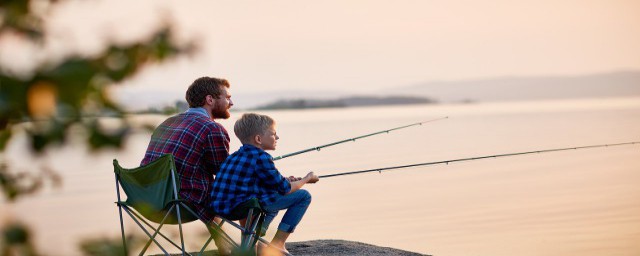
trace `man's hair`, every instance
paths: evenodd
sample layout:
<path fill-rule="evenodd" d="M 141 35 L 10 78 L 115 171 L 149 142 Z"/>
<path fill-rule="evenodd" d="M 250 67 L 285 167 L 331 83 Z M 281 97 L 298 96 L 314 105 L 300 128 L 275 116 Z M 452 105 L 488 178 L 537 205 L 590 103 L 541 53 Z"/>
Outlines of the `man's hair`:
<path fill-rule="evenodd" d="M 211 94 L 214 98 L 218 98 L 222 92 L 222 86 L 228 87 L 229 89 L 230 85 L 226 79 L 215 78 L 209 77 L 202 77 L 195 80 L 189 87 L 186 92 L 186 99 L 190 107 L 200 107 L 205 105 L 206 96 Z"/>
<path fill-rule="evenodd" d="M 253 113 L 244 113 L 235 123 L 234 128 L 234 132 L 239 139 L 243 144 L 247 144 L 251 142 L 252 138 L 256 135 L 262 134 L 266 132 L 275 122 L 271 117 L 264 115 L 257 114 Z"/>

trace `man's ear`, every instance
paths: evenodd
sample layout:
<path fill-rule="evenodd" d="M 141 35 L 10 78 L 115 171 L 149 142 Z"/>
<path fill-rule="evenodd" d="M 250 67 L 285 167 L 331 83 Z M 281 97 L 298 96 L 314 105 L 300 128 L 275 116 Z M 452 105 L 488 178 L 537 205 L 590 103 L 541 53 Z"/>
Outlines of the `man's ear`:
<path fill-rule="evenodd" d="M 207 95 L 205 101 L 206 99 L 206 103 L 210 104 L 214 104 L 215 100 L 213 96 L 211 95 Z"/>

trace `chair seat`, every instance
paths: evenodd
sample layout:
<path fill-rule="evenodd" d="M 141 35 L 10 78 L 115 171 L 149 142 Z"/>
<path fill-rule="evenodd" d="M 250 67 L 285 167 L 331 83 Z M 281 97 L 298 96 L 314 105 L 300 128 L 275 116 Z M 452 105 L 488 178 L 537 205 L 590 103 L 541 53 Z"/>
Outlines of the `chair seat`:
<path fill-rule="evenodd" d="M 121 201 L 115 202 L 116 204 L 133 208 L 139 213 L 147 219 L 155 223 L 161 223 L 163 219 L 169 210 L 171 205 L 175 205 L 177 203 L 182 203 L 190 208 L 190 204 L 182 200 L 176 200 L 169 203 L 165 209 L 160 210 L 156 210 L 143 204 L 134 205 L 126 201 Z M 198 216 L 194 215 L 190 210 L 194 208 L 188 209 L 182 207 L 180 212 L 181 216 L 181 223 L 187 223 L 199 220 Z M 177 213 L 175 209 L 169 213 L 164 223 L 167 224 L 179 224 Z"/>
<path fill-rule="evenodd" d="M 249 211 L 249 210 L 253 209 L 255 213 L 256 212 L 262 212 L 262 208 L 258 199 L 257 198 L 253 198 L 244 202 L 232 209 L 231 214 L 223 217 L 225 217 L 231 220 L 238 220 L 246 218 Z"/>

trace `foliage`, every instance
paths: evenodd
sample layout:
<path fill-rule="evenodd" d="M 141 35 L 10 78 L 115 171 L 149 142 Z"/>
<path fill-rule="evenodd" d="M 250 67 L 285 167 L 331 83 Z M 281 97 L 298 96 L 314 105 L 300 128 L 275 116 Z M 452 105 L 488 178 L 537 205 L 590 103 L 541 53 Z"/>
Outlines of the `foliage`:
<path fill-rule="evenodd" d="M 30 241 L 31 233 L 28 228 L 24 225 L 19 223 L 13 223 L 6 226 L 1 229 L 2 240 L 0 240 L 0 256 L 17 255 L 23 255 L 27 256 L 32 255 L 37 255 L 35 248 Z"/>
<path fill-rule="evenodd" d="M 0 190 L 6 200 L 12 201 L 39 190 L 45 180 L 59 183 L 59 177 L 49 169 L 25 170 L 18 171 L 12 168 L 7 161 L 5 151 L 7 144 L 19 130 L 24 130 L 30 139 L 30 147 L 37 156 L 48 148 L 66 143 L 70 134 L 79 129 L 85 131 L 87 144 L 93 149 L 108 147 L 120 147 L 132 127 L 124 117 L 124 111 L 108 95 L 107 88 L 132 77 L 143 68 L 193 51 L 195 47 L 192 43 L 181 44 L 177 43 L 169 24 L 165 24 L 148 38 L 125 44 L 108 43 L 107 47 L 101 52 L 92 56 L 85 56 L 78 53 L 53 61 L 49 59 L 37 64 L 26 74 L 16 74 L 4 63 L 0 63 Z M 60 2 L 55 0 L 2 0 L 0 4 L 0 41 L 8 35 L 39 48 L 44 48 L 47 36 L 44 17 Z M 24 226 L 15 224 L 3 229 L 0 245 L 5 244 L 0 251 L 1 255 L 35 255 L 29 242 L 29 232 Z M 111 251 L 118 251 L 113 242 L 103 240 L 83 243 L 82 248 L 88 255 L 111 255 Z M 98 119 L 106 116 L 120 120 L 121 125 L 117 127 L 105 127 Z"/>
<path fill-rule="evenodd" d="M 144 40 L 123 45 L 112 44 L 99 54 L 92 56 L 70 56 L 54 63 L 41 63 L 27 76 L 10 73 L 7 67 L 0 65 L 0 151 L 3 151 L 15 132 L 14 127 L 19 126 L 27 129 L 32 149 L 37 153 L 41 152 L 51 145 L 64 144 L 68 139 L 70 127 L 79 126 L 88 132 L 87 142 L 93 150 L 105 147 L 119 147 L 130 131 L 130 124 L 123 118 L 123 111 L 107 94 L 108 87 L 132 77 L 145 66 L 163 61 L 180 54 L 188 53 L 193 49 L 193 45 L 178 45 L 173 38 L 170 26 L 165 25 L 150 37 Z M 5 34 L 19 35 L 36 45 L 40 45 L 47 32 L 43 30 L 43 16 L 47 14 L 38 7 L 40 14 L 30 11 L 35 4 L 45 2 L 53 5 L 56 1 L 47 0 L 17 1 L 1 1 L 0 12 L 3 19 L 0 28 L 0 37 Z M 38 190 L 37 186 L 26 189 L 15 184 L 21 178 L 30 180 L 29 176 L 11 173 L 11 168 L 6 166 L 6 162 L 1 159 L 0 181 L 5 197 L 12 200 L 23 194 Z M 103 116 L 117 117 L 122 121 L 122 126 L 106 128 L 97 119 Z M 35 180 L 26 183 L 35 184 L 42 183 Z"/>

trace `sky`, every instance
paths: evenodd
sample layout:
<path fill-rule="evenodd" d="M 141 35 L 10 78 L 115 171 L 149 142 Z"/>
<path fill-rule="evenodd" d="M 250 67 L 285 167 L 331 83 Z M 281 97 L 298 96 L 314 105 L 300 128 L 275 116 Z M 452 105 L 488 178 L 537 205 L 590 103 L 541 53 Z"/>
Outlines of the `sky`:
<path fill-rule="evenodd" d="M 519 76 L 579 75 L 640 69 L 640 14 L 640 0 L 572 0 L 472 1 L 400 0 L 396 1 L 362 0 L 299 1 L 295 0 L 265 1 L 153 1 L 102 0 L 98 1 L 65 1 L 47 15 L 48 27 L 51 36 L 45 53 L 35 53 L 26 46 L 0 49 L 0 61 L 17 61 L 16 66 L 28 68 L 33 59 L 50 58 L 76 53 L 93 54 L 100 52 L 108 41 L 125 42 L 149 36 L 163 21 L 174 24 L 180 40 L 192 40 L 200 46 L 199 51 L 194 55 L 149 68 L 113 91 L 113 95 L 133 105 L 131 95 L 148 97 L 155 101 L 163 101 L 169 98 L 182 99 L 187 86 L 199 76 L 225 77 L 231 82 L 233 95 L 280 93 L 293 90 L 317 92 L 336 91 L 362 93 L 385 90 L 432 81 L 450 81 Z"/>

